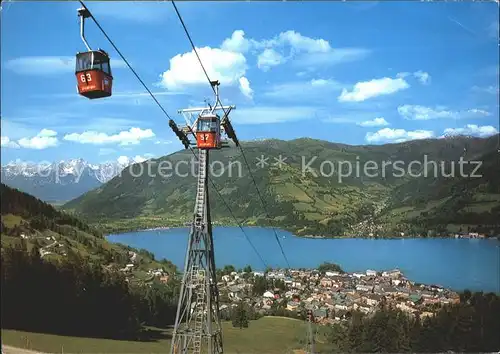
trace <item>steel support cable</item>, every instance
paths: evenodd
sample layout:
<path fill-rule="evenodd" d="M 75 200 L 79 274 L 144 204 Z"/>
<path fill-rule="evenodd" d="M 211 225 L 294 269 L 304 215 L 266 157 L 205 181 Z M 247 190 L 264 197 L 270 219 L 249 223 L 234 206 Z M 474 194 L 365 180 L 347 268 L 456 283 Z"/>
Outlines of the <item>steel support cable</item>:
<path fill-rule="evenodd" d="M 129 63 L 125 57 L 100 25 L 96 19 L 89 10 L 86 6 L 82 0 L 79 0 L 80 4 L 87 10 L 90 16 L 94 22 L 119 55 L 136 77 L 156 103 L 165 115 L 170 121 L 174 121 L 172 119 L 147 86 L 137 73 Z M 241 225 L 235 217 L 228 205 L 216 187 L 209 175 L 208 178 L 217 194 L 230 213 L 233 218 L 236 222 L 244 234 L 247 240 L 262 262 L 266 268 L 267 267 L 266 263 L 251 241 L 248 236 L 245 232 Z M 195 157 L 197 160 L 198 158 L 192 148 L 189 148 Z"/>
<path fill-rule="evenodd" d="M 249 165 L 243 150 L 241 146 L 241 144 L 239 144 L 240 150 L 243 158 L 255 187 L 260 200 L 264 208 L 267 217 L 271 223 L 271 226 L 273 230 L 275 238 L 277 242 L 288 267 L 290 270 L 290 264 L 279 239 L 277 232 L 271 220 L 270 216 L 268 212 L 267 206 L 261 194 Z"/>
<path fill-rule="evenodd" d="M 236 222 L 238 226 L 244 235 L 247 241 L 248 242 L 263 264 L 265 268 L 267 268 L 267 264 L 252 242 L 240 223 L 234 215 L 231 209 L 220 193 L 212 179 L 208 175 L 208 179 L 212 185 L 213 188 L 226 208 L 229 212 L 231 216 Z M 197 160 L 199 159 L 198 158 L 196 154 L 190 146 L 189 149 L 195 158 Z"/>
<path fill-rule="evenodd" d="M 211 181 L 212 186 L 218 195 L 233 219 L 237 222 L 238 226 L 243 233 L 246 239 L 263 264 L 266 269 L 267 265 L 263 258 L 254 245 L 247 234 L 244 230 L 241 224 L 234 215 L 231 209 L 224 199 L 223 198 L 220 193 L 217 189 L 215 184 L 212 179 L 209 179 L 210 183 Z M 196 155 L 191 147 L 190 149 L 194 156 L 196 156 Z"/>
<path fill-rule="evenodd" d="M 267 268 L 267 264 L 255 246 L 250 239 L 250 238 L 243 228 L 241 224 L 234 215 L 234 214 L 231 209 L 222 196 L 216 186 L 212 179 L 208 176 L 208 178 L 213 188 L 229 212 L 231 216 L 236 222 L 238 226 L 244 235 L 246 239 L 263 264 L 265 268 Z M 196 154 L 190 146 L 189 149 L 195 158 L 197 160 L 199 159 L 198 158 Z"/>
<path fill-rule="evenodd" d="M 267 205 L 264 200 L 257 185 L 256 181 L 252 172 L 241 144 L 239 144 L 240 151 L 244 161 L 257 192 L 259 198 L 262 204 L 267 217 L 271 223 L 271 227 L 274 233 L 275 238 L 277 242 L 281 252 L 289 269 L 291 269 L 290 264 L 279 239 L 276 229 L 272 223 L 270 215 L 268 211 Z"/>
<path fill-rule="evenodd" d="M 174 1 L 170 0 L 178 17 L 194 52 L 207 79 L 215 95 L 216 91 L 205 68 L 187 28 L 180 14 Z M 270 218 L 266 205 L 259 190 L 256 182 L 247 160 L 244 154 L 241 144 L 238 144 L 251 178 L 256 189 L 259 197 L 269 220 Z M 273 231 L 278 245 L 288 267 L 291 268 L 287 257 L 282 246 L 275 228 L 272 226 Z M 218 97 L 218 101 L 216 103 L 220 104 L 225 116 L 227 116 L 227 113 L 222 104 L 222 103 Z"/>

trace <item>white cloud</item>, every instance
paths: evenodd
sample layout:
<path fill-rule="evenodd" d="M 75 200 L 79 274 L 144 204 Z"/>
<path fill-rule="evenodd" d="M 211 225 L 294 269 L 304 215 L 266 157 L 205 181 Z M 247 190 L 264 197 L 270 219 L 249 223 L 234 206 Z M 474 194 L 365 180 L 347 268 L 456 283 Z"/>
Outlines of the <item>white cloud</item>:
<path fill-rule="evenodd" d="M 332 48 L 328 41 L 321 38 L 317 39 L 305 36 L 292 30 L 285 31 L 270 39 L 255 40 L 244 38 L 245 33 L 241 30 L 235 30 L 231 37 L 227 39 L 222 43 L 221 48 L 225 50 L 243 53 L 250 51 L 259 53 L 256 65 L 264 71 L 268 70 L 272 67 L 293 60 L 295 65 L 306 67 L 321 65 L 330 65 L 358 60 L 362 59 L 368 55 L 371 51 L 361 48 Z"/>
<path fill-rule="evenodd" d="M 491 126 L 480 126 L 472 124 L 468 124 L 463 128 L 448 128 L 444 130 L 444 136 L 465 135 L 483 137 L 494 135 L 498 133 L 498 131 L 495 127 Z"/>
<path fill-rule="evenodd" d="M 173 142 L 169 140 L 158 140 L 153 143 L 156 145 L 165 145 L 170 144 Z"/>
<path fill-rule="evenodd" d="M 419 70 L 413 74 L 422 84 L 426 85 L 430 84 L 431 78 L 431 76 L 426 72 Z"/>
<path fill-rule="evenodd" d="M 369 50 L 361 48 L 337 48 L 327 52 L 313 53 L 305 53 L 297 56 L 294 61 L 294 65 L 302 67 L 320 66 L 333 65 L 361 60 L 368 56 L 371 52 Z"/>
<path fill-rule="evenodd" d="M 27 56 L 25 57 L 21 57 L 14 59 L 8 60 L 5 65 L 5 68 L 13 71 L 18 74 L 27 75 L 34 75 L 39 76 L 61 74 L 74 72 L 75 68 L 75 56 Z M 111 59 L 111 69 L 126 68 L 126 64 L 120 59 Z"/>
<path fill-rule="evenodd" d="M 20 148 L 19 144 L 18 144 L 14 141 L 12 141 L 9 137 L 5 136 L 1 136 L 1 141 L 0 146 L 3 148 Z"/>
<path fill-rule="evenodd" d="M 455 118 L 455 112 L 450 111 L 445 109 L 434 109 L 434 108 L 417 105 L 403 105 L 398 107 L 398 113 L 403 117 L 407 119 L 418 120 L 425 120 L 439 118 Z"/>
<path fill-rule="evenodd" d="M 244 30 L 235 30 L 230 37 L 225 39 L 219 48 L 204 47 L 196 49 L 211 80 L 219 80 L 221 84 L 239 86 L 241 91 L 248 97 L 250 92 L 241 81 L 249 81 L 245 75 L 248 67 L 245 54 L 249 52 L 257 56 L 257 67 L 264 71 L 293 59 L 298 65 L 305 66 L 310 70 L 312 66 L 333 64 L 361 59 L 370 52 L 360 48 L 343 48 L 333 49 L 325 39 L 316 39 L 304 36 L 294 31 L 283 32 L 271 39 L 256 40 L 245 38 Z M 158 85 L 170 91 L 179 90 L 184 90 L 191 86 L 209 84 L 194 51 L 182 54 L 178 54 L 170 59 L 169 69 L 161 74 Z"/>
<path fill-rule="evenodd" d="M 52 137 L 57 135 L 57 132 L 53 130 L 43 128 L 38 134 L 38 136 L 43 137 Z"/>
<path fill-rule="evenodd" d="M 257 61 L 257 67 L 263 71 L 268 71 L 271 67 L 279 65 L 285 62 L 287 60 L 281 54 L 270 48 L 267 48 L 258 56 Z"/>
<path fill-rule="evenodd" d="M 67 141 L 71 141 L 83 144 L 92 144 L 97 145 L 108 144 L 131 145 L 139 144 L 141 140 L 151 138 L 155 136 L 154 132 L 150 129 L 143 129 L 134 127 L 126 131 L 122 131 L 116 134 L 110 135 L 102 132 L 92 131 L 86 131 L 80 134 L 78 133 L 73 133 L 65 135 L 63 139 Z"/>
<path fill-rule="evenodd" d="M 234 124 L 256 124 L 279 123 L 291 121 L 296 121 L 311 118 L 315 116 L 317 109 L 313 107 L 293 106 L 280 107 L 272 106 L 257 106 L 259 107 L 244 108 L 238 109 L 231 113 L 231 119 Z"/>
<path fill-rule="evenodd" d="M 454 111 L 450 110 L 445 107 L 439 107 L 433 108 L 424 106 L 416 105 L 403 105 L 398 107 L 398 113 L 406 119 L 415 120 L 426 120 L 442 118 L 460 119 L 465 118 L 475 118 L 488 116 L 492 115 L 490 113 L 484 110 L 478 109 L 472 109 L 461 111 Z"/>
<path fill-rule="evenodd" d="M 245 38 L 245 32 L 242 30 L 235 30 L 230 38 L 225 39 L 222 44 L 221 49 L 228 51 L 234 52 L 245 53 L 250 49 L 252 45 L 252 41 Z"/>
<path fill-rule="evenodd" d="M 400 72 L 396 74 L 397 79 L 398 78 L 405 78 L 411 76 L 415 77 L 420 83 L 426 85 L 430 84 L 431 80 L 431 78 L 430 74 L 421 70 L 417 71 L 413 73 L 407 72 Z"/>
<path fill-rule="evenodd" d="M 268 91 L 264 92 L 264 96 L 275 99 L 279 99 L 293 101 L 300 99 L 309 101 L 314 100 L 319 100 L 324 101 L 325 96 L 332 95 L 339 91 L 343 87 L 340 83 L 331 79 L 314 79 L 307 81 L 299 81 L 277 84 L 271 87 Z"/>
<path fill-rule="evenodd" d="M 407 131 L 403 129 L 398 129 L 384 128 L 374 133 L 370 132 L 365 135 L 365 140 L 370 143 L 393 142 L 402 142 L 410 140 L 424 139 L 428 139 L 434 137 L 434 132 L 425 130 Z"/>
<path fill-rule="evenodd" d="M 239 80 L 240 90 L 247 98 L 252 99 L 253 97 L 253 91 L 250 86 L 250 84 L 247 78 L 245 77 L 241 77 Z"/>
<path fill-rule="evenodd" d="M 490 112 L 480 109 L 470 109 L 466 111 L 464 111 L 465 115 L 469 115 L 486 116 L 490 116 L 491 114 Z"/>
<path fill-rule="evenodd" d="M 196 49 L 211 80 L 219 80 L 222 85 L 233 85 L 239 83 L 239 79 L 244 76 L 247 68 L 246 59 L 243 54 L 224 50 L 217 48 L 204 47 Z M 159 85 L 170 90 L 180 90 L 188 86 L 204 84 L 208 85 L 207 79 L 203 71 L 194 51 L 177 55 L 170 59 L 170 69 L 161 74 L 161 80 Z"/>
<path fill-rule="evenodd" d="M 331 84 L 335 84 L 336 83 L 334 80 L 320 79 L 312 79 L 310 82 L 313 87 L 320 87 L 322 88 Z"/>
<path fill-rule="evenodd" d="M 53 147 L 57 146 L 59 142 L 56 136 L 58 132 L 48 129 L 42 129 L 37 135 L 31 138 L 23 138 L 19 139 L 17 143 L 24 148 L 41 150 L 46 148 Z"/>
<path fill-rule="evenodd" d="M 355 83 L 353 90 L 349 92 L 344 88 L 338 98 L 338 102 L 360 102 L 378 96 L 391 94 L 408 88 L 411 86 L 402 78 L 398 78 L 394 79 L 386 77 L 379 79 L 374 79 L 370 81 Z"/>
<path fill-rule="evenodd" d="M 397 73 L 396 76 L 398 78 L 403 78 L 407 77 L 411 75 L 411 73 L 407 72 L 399 72 L 401 73 Z"/>
<path fill-rule="evenodd" d="M 492 94 L 498 94 L 499 92 L 499 88 L 497 87 L 491 86 L 483 87 L 473 86 L 472 89 L 473 91 L 485 93 Z"/>
<path fill-rule="evenodd" d="M 299 33 L 292 30 L 288 30 L 288 31 L 280 33 L 277 39 L 278 43 L 282 45 L 288 44 L 296 51 L 303 51 L 311 53 L 321 53 L 330 52 L 332 48 L 329 43 L 329 42 L 323 39 L 315 39 L 305 36 L 304 36 Z M 277 41 L 275 39 L 271 41 Z"/>
<path fill-rule="evenodd" d="M 379 118 L 376 118 L 372 120 L 365 121 L 360 123 L 357 124 L 364 127 L 369 127 L 386 126 L 390 124 L 382 117 Z"/>

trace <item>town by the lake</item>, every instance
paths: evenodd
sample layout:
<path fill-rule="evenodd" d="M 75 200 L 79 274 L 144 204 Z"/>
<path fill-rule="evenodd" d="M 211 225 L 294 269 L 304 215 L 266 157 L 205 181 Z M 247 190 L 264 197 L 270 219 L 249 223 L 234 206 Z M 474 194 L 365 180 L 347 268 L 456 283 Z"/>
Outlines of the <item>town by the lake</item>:
<path fill-rule="evenodd" d="M 237 271 L 231 266 L 227 266 L 223 269 L 219 269 L 217 277 L 220 296 L 220 308 L 222 316 L 243 301 L 261 315 L 276 315 L 302 318 L 306 310 L 311 310 L 315 322 L 321 324 L 329 324 L 350 319 L 352 312 L 356 310 L 368 315 L 374 313 L 382 303 L 399 309 L 412 316 L 417 315 L 422 318 L 434 315 L 442 305 L 460 302 L 459 293 L 437 285 L 419 284 L 406 278 L 399 269 L 383 271 L 367 270 L 363 273 L 358 272 L 350 273 L 317 269 L 280 269 L 263 271 L 252 271 L 249 265 L 246 269 Z M 170 276 L 161 269 L 151 269 L 149 275 L 167 283 Z M 132 263 L 121 270 L 133 278 L 134 263 Z"/>

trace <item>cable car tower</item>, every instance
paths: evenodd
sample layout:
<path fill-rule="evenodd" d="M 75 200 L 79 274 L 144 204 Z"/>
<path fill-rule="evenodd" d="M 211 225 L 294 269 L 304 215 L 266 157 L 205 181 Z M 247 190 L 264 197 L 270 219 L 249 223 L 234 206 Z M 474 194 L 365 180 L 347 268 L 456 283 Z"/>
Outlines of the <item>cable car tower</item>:
<path fill-rule="evenodd" d="M 212 81 L 211 84 L 215 92 L 215 104 L 209 107 L 184 109 L 179 111 L 184 117 L 187 125 L 179 129 L 172 120 L 170 126 L 187 149 L 191 144 L 196 145 L 198 152 L 198 170 L 197 191 L 192 225 L 190 231 L 185 261 L 184 270 L 171 345 L 171 354 L 223 353 L 222 330 L 219 309 L 219 296 L 216 277 L 216 272 L 208 190 L 208 180 L 209 150 L 229 147 L 229 142 L 221 137 L 224 132 L 238 147 L 239 143 L 227 115 L 235 106 L 225 106 L 220 105 L 218 86 L 219 81 Z M 194 136 L 196 143 L 191 143 L 189 139 L 190 134 Z M 217 112 L 221 110 L 225 112 L 221 120 Z"/>
<path fill-rule="evenodd" d="M 316 322 L 315 321 L 312 311 L 313 310 L 307 310 L 306 316 L 307 326 L 306 353 L 309 354 L 315 354 L 314 343 L 314 335 L 312 327 L 312 323 Z"/>

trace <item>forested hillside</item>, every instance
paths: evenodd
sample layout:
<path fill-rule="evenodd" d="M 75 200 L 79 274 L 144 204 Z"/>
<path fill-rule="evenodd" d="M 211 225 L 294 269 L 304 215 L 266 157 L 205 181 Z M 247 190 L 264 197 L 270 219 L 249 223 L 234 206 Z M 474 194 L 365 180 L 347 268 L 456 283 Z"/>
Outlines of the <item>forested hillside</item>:
<path fill-rule="evenodd" d="M 9 187 L 2 183 L 0 187 L 1 203 L 1 213 L 3 216 L 1 226 L 3 231 L 14 235 L 23 231 L 38 230 L 40 231 L 48 229 L 58 233 L 62 233 L 62 226 L 67 225 L 79 230 L 93 235 L 102 239 L 102 233 L 94 228 L 90 227 L 73 216 L 59 211 L 49 204 L 42 201 L 28 194 Z M 30 222 L 24 223 L 20 222 L 14 223 L 8 222 L 12 220 L 6 215 L 12 215 Z M 3 223 L 5 217 L 8 226 Z"/>
<path fill-rule="evenodd" d="M 265 226 L 271 224 L 288 229 L 300 235 L 351 236 L 393 236 L 405 231 L 405 235 L 421 236 L 432 230 L 444 233 L 461 229 L 500 232 L 500 225 L 494 221 L 500 207 L 499 163 L 497 150 L 498 136 L 483 139 L 460 137 L 414 141 L 374 146 L 353 146 L 310 139 L 298 139 L 290 141 L 268 140 L 243 143 L 245 154 L 270 214 L 267 218 L 238 148 L 211 152 L 211 160 L 214 164 L 212 179 L 237 219 L 245 224 Z M 177 225 L 190 221 L 195 197 L 195 177 L 191 172 L 194 158 L 190 151 L 181 151 L 165 157 L 135 165 L 104 185 L 64 205 L 64 209 L 83 215 L 93 223 L 102 225 L 114 230 L 122 230 L 160 226 Z M 226 224 L 234 223 L 228 211 L 215 192 L 211 189 L 212 217 L 215 222 Z M 483 176 L 477 178 L 459 176 L 459 159 L 483 162 L 476 173 Z M 364 165 L 370 161 L 377 163 L 378 169 L 364 174 Z M 449 174 L 451 164 L 455 166 L 456 173 L 451 177 L 442 177 L 441 163 L 445 165 L 444 173 Z M 425 178 L 423 165 L 426 160 L 435 162 L 436 169 L 431 163 Z M 476 166 L 469 163 L 464 165 L 464 172 L 470 174 Z M 169 174 L 160 173 L 165 163 L 170 164 Z M 269 158 L 264 166 L 257 164 L 261 157 Z M 397 160 L 405 170 L 403 174 L 395 167 Z M 280 166 L 276 163 L 281 156 L 285 163 Z M 348 175 L 348 161 L 353 171 Z M 192 161 L 187 164 L 178 164 L 180 161 Z M 421 163 L 411 165 L 412 160 Z"/>
<path fill-rule="evenodd" d="M 123 267 L 130 262 L 131 254 L 136 253 L 136 262 L 141 270 L 145 270 L 156 267 L 164 267 L 170 272 L 175 272 L 175 266 L 168 261 L 156 262 L 152 254 L 144 250 L 134 250 L 128 246 L 112 244 L 105 240 L 101 230 L 91 226 L 74 216 L 57 210 L 52 206 L 28 194 L 1 184 L 0 188 L 1 206 L 1 219 L 2 247 L 9 245 L 18 246 L 25 244 L 28 250 L 34 246 L 39 247 L 44 258 L 51 260 L 58 260 L 74 253 L 82 257 L 101 262 L 113 268 Z"/>
<path fill-rule="evenodd" d="M 143 325 L 165 327 L 174 323 L 179 281 L 175 274 L 175 268 L 167 261 L 157 262 L 149 252 L 108 244 L 98 232 L 76 218 L 57 211 L 50 206 L 32 197 L 2 185 L 2 222 L 5 226 L 2 232 L 1 283 L 1 316 L 2 328 L 69 335 L 144 340 L 150 340 L 150 334 Z M 423 319 L 411 317 L 400 310 L 382 305 L 378 311 L 364 317 L 353 311 L 350 320 L 322 330 L 332 333 L 328 339 L 332 352 L 432 352 L 459 351 L 491 352 L 500 349 L 500 339 L 497 334 L 500 330 L 500 297 L 494 294 L 475 294 L 465 291 L 461 296 L 459 304 L 446 305 L 436 313 L 435 317 Z M 119 270 L 120 262 L 134 262 L 139 270 L 152 266 L 165 268 L 170 276 L 166 284 L 154 278 L 138 280 L 139 272 L 132 276 Z M 54 252 L 53 257 L 43 256 L 41 241 L 37 241 L 36 235 L 47 235 L 68 247 L 63 247 L 65 252 Z M 136 260 L 120 259 L 119 254 L 137 253 Z M 79 242 L 77 237 L 86 237 L 90 246 Z M 108 256 L 99 255 L 100 250 L 108 250 Z M 280 305 L 284 309 L 288 302 L 284 301 Z M 223 271 L 218 271 L 219 278 Z"/>
<path fill-rule="evenodd" d="M 334 325 L 331 331 L 330 341 L 332 345 L 332 352 L 374 352 L 397 353 L 405 352 L 428 353 L 461 352 L 497 352 L 500 348 L 500 315 L 500 297 L 492 293 L 487 294 L 465 291 L 461 296 L 460 304 L 446 306 L 433 317 L 420 318 L 411 316 L 401 310 L 381 305 L 380 309 L 372 316 L 362 316 L 355 312 L 347 325 Z"/>

